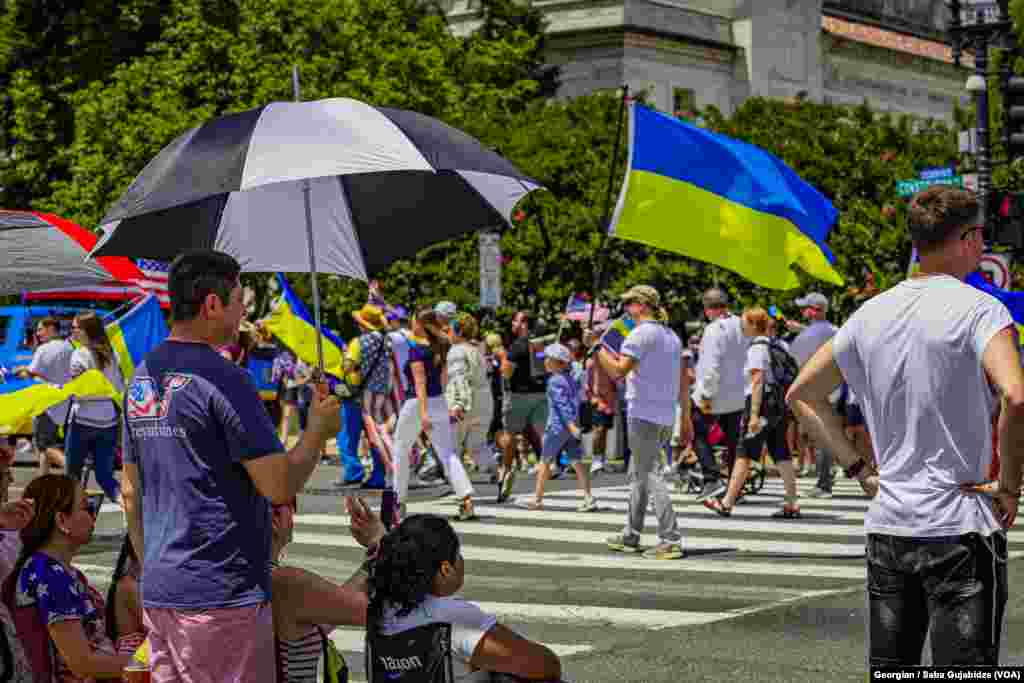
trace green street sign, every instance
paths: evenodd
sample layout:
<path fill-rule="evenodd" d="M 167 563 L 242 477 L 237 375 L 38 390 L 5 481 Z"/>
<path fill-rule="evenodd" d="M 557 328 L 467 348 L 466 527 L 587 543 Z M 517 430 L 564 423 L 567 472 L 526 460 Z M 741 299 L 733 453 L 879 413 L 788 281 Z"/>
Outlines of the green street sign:
<path fill-rule="evenodd" d="M 897 181 L 897 192 L 899 197 L 909 197 L 933 185 L 949 185 L 963 188 L 963 177 L 958 175 L 950 177 L 927 180 L 918 179 Z"/>

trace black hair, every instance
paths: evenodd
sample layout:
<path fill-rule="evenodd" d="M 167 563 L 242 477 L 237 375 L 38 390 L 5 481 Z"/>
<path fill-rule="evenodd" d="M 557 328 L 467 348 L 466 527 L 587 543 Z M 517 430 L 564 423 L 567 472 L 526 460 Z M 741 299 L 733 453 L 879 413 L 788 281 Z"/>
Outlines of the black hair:
<path fill-rule="evenodd" d="M 118 638 L 118 630 L 115 604 L 119 580 L 128 574 L 129 562 L 137 563 L 138 559 L 133 547 L 130 537 L 127 533 L 124 538 L 106 598 L 106 622 L 107 634 L 115 644 Z"/>
<path fill-rule="evenodd" d="M 406 616 L 423 602 L 432 589 L 433 581 L 445 560 L 455 565 L 459 554 L 460 542 L 454 530 L 447 520 L 437 515 L 417 514 L 408 517 L 381 540 L 376 560 L 370 564 L 367 629 L 378 628 L 386 604 L 397 608 L 396 617 Z"/>
<path fill-rule="evenodd" d="M 238 284 L 241 268 L 238 262 L 230 255 L 213 250 L 203 249 L 186 251 L 175 258 L 169 270 L 168 283 L 172 319 L 181 322 L 193 321 L 198 315 L 206 298 L 211 294 L 217 295 L 226 307 L 229 303 L 231 293 Z"/>

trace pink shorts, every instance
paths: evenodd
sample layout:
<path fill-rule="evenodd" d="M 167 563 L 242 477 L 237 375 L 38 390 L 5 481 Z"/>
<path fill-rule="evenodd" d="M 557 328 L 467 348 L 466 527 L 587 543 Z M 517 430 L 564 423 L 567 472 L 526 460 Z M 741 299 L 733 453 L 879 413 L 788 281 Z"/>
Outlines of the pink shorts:
<path fill-rule="evenodd" d="M 272 613 L 270 602 L 250 607 L 196 611 L 145 608 L 143 616 L 150 643 L 150 666 L 153 683 L 275 683 L 277 670 Z"/>

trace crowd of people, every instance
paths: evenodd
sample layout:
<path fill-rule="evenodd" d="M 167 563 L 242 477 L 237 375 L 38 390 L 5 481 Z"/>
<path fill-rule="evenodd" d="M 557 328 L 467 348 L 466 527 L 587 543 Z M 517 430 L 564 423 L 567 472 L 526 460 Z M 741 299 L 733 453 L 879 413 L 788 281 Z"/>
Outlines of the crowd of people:
<path fill-rule="evenodd" d="M 543 515 L 546 482 L 559 467 L 572 467 L 582 492 L 580 512 L 598 509 L 590 478 L 609 468 L 607 436 L 617 424 L 631 494 L 623 531 L 607 540 L 608 549 L 668 561 L 686 557 L 684 535 L 668 487 L 672 475 L 699 472 L 699 500 L 716 515 L 730 516 L 756 463 L 770 456 L 786 491 L 776 519 L 800 518 L 798 474 L 814 462 L 818 479 L 809 496 L 830 497 L 837 465 L 873 499 L 866 518 L 871 665 L 916 663 L 929 625 L 936 663 L 996 663 L 1006 594 L 1006 530 L 1014 523 L 1020 490 L 1024 415 L 1024 381 L 1014 324 L 1003 304 L 962 282 L 980 258 L 976 200 L 969 193 L 940 186 L 914 197 L 909 230 L 921 257 L 922 274 L 873 297 L 839 329 L 827 321 L 830 300 L 816 292 L 796 300 L 807 323 L 788 322 L 757 306 L 733 314 L 725 291 L 709 288 L 702 301 L 708 324 L 687 342 L 668 323 L 658 290 L 638 284 L 621 296 L 628 331 L 617 345 L 608 341 L 614 324 L 540 347 L 528 311 L 514 315 L 510 342 L 481 333 L 478 320 L 448 301 L 414 311 L 372 302 L 352 313 L 361 333 L 345 347 L 344 375 L 333 384 L 287 353 L 275 359 L 273 373 L 282 390 L 275 400 L 300 414 L 301 429 L 294 439 L 284 409 L 273 415 L 240 362 L 252 348 L 239 340 L 245 314 L 238 262 L 219 251 L 192 251 L 177 258 L 170 270 L 171 335 L 147 356 L 125 390 L 120 429 L 124 464 L 120 483 L 113 474 L 119 408 L 109 400 L 80 401 L 37 419 L 36 442 L 44 468 L 59 466 L 54 426 L 65 423 L 64 474 L 44 473 L 27 486 L 20 501 L 0 506 L 5 646 L 0 659 L 9 680 L 90 680 L 118 677 L 144 639 L 154 681 L 311 681 L 325 662 L 344 668 L 326 633 L 338 624 L 366 626 L 369 680 L 393 680 L 397 672 L 443 670 L 447 651 L 467 671 L 501 672 L 531 680 L 558 680 L 562 665 L 549 649 L 508 629 L 480 607 L 457 597 L 466 576 L 458 535 L 446 518 L 406 513 L 410 487 L 436 468 L 459 502 L 453 522 L 475 521 L 473 470 L 493 475 L 497 503 L 507 501 L 526 452 L 538 457 L 534 493 L 520 504 Z M 343 585 L 283 563 L 301 494 L 333 437 L 339 442 L 340 486 L 385 490 L 378 517 L 355 489 L 346 500 L 353 537 L 367 549 L 367 562 Z M 40 323 L 37 355 L 25 372 L 53 381 L 98 368 L 117 386 L 125 384 L 98 320 L 86 313 L 75 320 L 76 350 L 54 338 L 49 320 Z M 105 496 L 124 508 L 128 535 L 106 600 L 74 566 L 75 554 L 89 541 L 102 498 L 88 494 L 79 480 L 84 455 L 90 455 Z M 653 509 L 658 543 L 643 551 L 644 519 Z M 0 474 L 9 467 L 14 444 L 0 447 Z M 585 431 L 593 431 L 591 466 L 583 464 Z"/>

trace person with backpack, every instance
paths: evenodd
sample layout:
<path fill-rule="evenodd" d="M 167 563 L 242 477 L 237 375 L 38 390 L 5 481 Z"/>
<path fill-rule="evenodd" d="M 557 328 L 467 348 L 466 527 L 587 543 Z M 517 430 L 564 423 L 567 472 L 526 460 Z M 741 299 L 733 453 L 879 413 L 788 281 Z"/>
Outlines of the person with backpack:
<path fill-rule="evenodd" d="M 755 307 L 746 309 L 741 317 L 743 335 L 753 338 L 748 351 L 744 368 L 745 390 L 745 407 L 741 424 L 742 442 L 726 493 L 722 496 L 705 500 L 704 506 L 724 517 L 730 516 L 750 472 L 752 459 L 760 458 L 763 449 L 766 445 L 784 481 L 785 493 L 783 507 L 772 516 L 781 519 L 800 518 L 797 496 L 795 471 L 786 443 L 785 394 L 797 375 L 796 362 L 782 346 L 768 336 L 770 319 L 764 308 Z"/>

